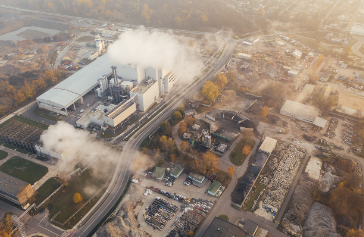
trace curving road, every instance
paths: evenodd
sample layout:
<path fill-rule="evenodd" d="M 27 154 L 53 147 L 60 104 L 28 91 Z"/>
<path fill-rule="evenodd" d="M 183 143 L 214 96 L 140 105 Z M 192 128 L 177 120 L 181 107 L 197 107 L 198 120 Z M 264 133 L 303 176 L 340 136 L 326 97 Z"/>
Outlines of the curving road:
<path fill-rule="evenodd" d="M 112 179 L 110 186 L 98 203 L 89 213 L 84 219 L 80 221 L 79 225 L 74 228 L 78 229 L 69 236 L 86 236 L 91 233 L 94 228 L 111 209 L 115 204 L 125 188 L 131 172 L 129 168 L 133 160 L 135 153 L 144 139 L 155 129 L 158 127 L 161 122 L 165 120 L 171 115 L 178 105 L 183 99 L 191 97 L 195 93 L 202 87 L 204 81 L 209 79 L 223 67 L 229 60 L 235 48 L 235 43 L 233 40 L 229 40 L 227 46 L 219 61 L 218 65 L 215 66 L 215 69 L 199 80 L 187 86 L 183 89 L 183 93 L 174 100 L 161 112 L 133 135 L 125 145 L 116 168 L 116 171 Z"/>

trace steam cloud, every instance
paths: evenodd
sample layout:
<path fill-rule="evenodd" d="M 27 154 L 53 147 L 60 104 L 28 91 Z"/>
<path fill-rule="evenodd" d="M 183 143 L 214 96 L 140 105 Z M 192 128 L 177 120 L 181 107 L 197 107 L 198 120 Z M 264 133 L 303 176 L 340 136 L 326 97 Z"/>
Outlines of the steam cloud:
<path fill-rule="evenodd" d="M 111 59 L 121 64 L 131 64 L 138 65 L 144 68 L 150 67 L 155 68 L 164 69 L 168 71 L 174 71 L 178 69 L 177 73 L 183 83 L 191 81 L 194 77 L 199 75 L 203 66 L 202 60 L 194 54 L 194 48 L 180 43 L 176 36 L 169 33 L 160 32 L 158 31 L 151 33 L 142 27 L 134 31 L 129 31 L 122 33 L 119 37 L 119 39 L 109 46 L 108 53 Z"/>
<path fill-rule="evenodd" d="M 73 171 L 75 166 L 78 162 L 85 167 L 90 165 L 94 175 L 101 177 L 108 177 L 110 171 L 110 167 L 115 165 L 119 159 L 130 159 L 133 157 L 122 157 L 120 151 L 111 148 L 100 142 L 96 141 L 92 135 L 87 131 L 76 129 L 70 124 L 61 121 L 56 124 L 49 127 L 41 136 L 41 140 L 43 143 L 43 147 L 49 150 L 57 152 L 62 154 L 62 159 L 57 164 L 57 169 L 59 173 L 69 173 Z M 154 164 L 152 160 L 147 156 L 138 152 L 134 152 L 137 158 L 135 165 L 131 168 L 135 171 L 148 168 Z M 99 162 L 103 165 L 91 165 L 95 162 Z"/>

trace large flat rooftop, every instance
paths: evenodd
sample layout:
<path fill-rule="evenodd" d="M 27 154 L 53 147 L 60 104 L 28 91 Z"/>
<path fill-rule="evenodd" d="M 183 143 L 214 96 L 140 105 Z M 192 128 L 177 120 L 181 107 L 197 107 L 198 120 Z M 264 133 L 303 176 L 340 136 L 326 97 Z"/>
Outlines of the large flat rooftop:
<path fill-rule="evenodd" d="M 137 94 L 144 94 L 149 88 L 153 86 L 156 81 L 152 80 L 151 79 L 149 83 L 148 83 L 145 81 L 144 81 L 133 89 L 130 91 Z"/>

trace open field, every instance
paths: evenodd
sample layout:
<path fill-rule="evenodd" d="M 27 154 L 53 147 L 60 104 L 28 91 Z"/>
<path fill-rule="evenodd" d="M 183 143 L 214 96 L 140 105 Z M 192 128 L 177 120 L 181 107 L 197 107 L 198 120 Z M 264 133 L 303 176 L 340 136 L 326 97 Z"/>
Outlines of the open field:
<path fill-rule="evenodd" d="M 8 155 L 9 154 L 5 151 L 0 150 L 0 160 L 5 159 Z"/>
<path fill-rule="evenodd" d="M 19 157 L 13 157 L 0 166 L 0 171 L 1 171 L 15 177 L 20 179 L 33 185 L 36 182 L 42 178 L 48 172 L 48 168 L 43 166 L 24 159 Z"/>
<path fill-rule="evenodd" d="M 28 151 L 23 149 L 19 147 L 17 147 L 6 143 L 2 145 L 4 146 L 11 149 L 15 150 L 24 154 L 28 154 L 30 152 Z"/>
<path fill-rule="evenodd" d="M 59 178 L 55 177 L 49 179 L 38 189 L 37 189 L 34 196 L 36 204 L 38 205 L 53 192 L 58 188 L 61 186 L 61 181 Z"/>
<path fill-rule="evenodd" d="M 84 42 L 93 41 L 95 38 L 92 36 L 84 36 L 79 38 L 78 37 L 77 42 Z"/>
<path fill-rule="evenodd" d="M 242 138 L 239 142 L 234 148 L 232 152 L 230 154 L 230 160 L 234 165 L 238 166 L 242 165 L 246 157 L 247 156 L 243 154 L 242 151 L 245 145 L 250 145 L 251 148 L 253 148 L 255 144 L 255 142 L 253 139 L 249 138 Z"/>
<path fill-rule="evenodd" d="M 339 105 L 353 109 L 359 110 L 363 110 L 364 100 L 364 98 L 350 93 L 343 90 L 340 91 L 339 100 Z"/>
<path fill-rule="evenodd" d="M 49 217 L 59 226 L 70 228 L 80 220 L 85 213 L 87 213 L 98 200 L 102 195 L 105 190 L 104 187 L 109 177 L 95 177 L 92 170 L 88 169 L 79 176 L 75 177 L 71 180 L 45 203 L 44 207 L 48 208 L 50 212 Z M 83 198 L 83 200 L 77 204 L 73 201 L 73 197 L 75 193 L 80 193 Z M 74 221 L 73 215 L 77 218 Z M 71 217 L 73 221 L 68 221 Z M 113 173 L 110 170 L 109 174 Z"/>

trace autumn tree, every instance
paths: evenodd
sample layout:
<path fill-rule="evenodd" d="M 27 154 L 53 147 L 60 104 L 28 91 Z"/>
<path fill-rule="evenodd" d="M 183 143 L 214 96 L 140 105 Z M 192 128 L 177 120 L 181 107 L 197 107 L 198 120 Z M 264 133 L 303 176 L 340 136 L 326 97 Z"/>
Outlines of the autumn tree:
<path fill-rule="evenodd" d="M 232 166 L 228 168 L 228 174 L 231 178 L 232 176 L 233 175 L 235 171 L 235 167 L 233 166 Z"/>
<path fill-rule="evenodd" d="M 154 12 L 153 9 L 149 8 L 148 4 L 144 4 L 143 6 L 142 15 L 144 18 L 147 24 L 151 23 L 150 22 L 150 17 L 153 13 Z"/>
<path fill-rule="evenodd" d="M 75 193 L 73 197 L 73 200 L 76 204 L 82 201 L 83 199 L 83 198 L 80 193 Z"/>
<path fill-rule="evenodd" d="M 346 233 L 346 237 L 364 237 L 364 231 L 361 229 L 351 229 Z"/>
<path fill-rule="evenodd" d="M 219 90 L 218 86 L 214 84 L 214 83 L 210 81 L 206 81 L 202 89 L 202 95 L 206 101 L 208 101 L 210 103 L 214 100 L 216 99 L 219 94 Z"/>
<path fill-rule="evenodd" d="M 189 231 L 188 234 L 188 236 L 192 237 L 194 234 L 194 232 L 193 231 Z"/>
<path fill-rule="evenodd" d="M 195 118 L 192 117 L 192 116 L 188 116 L 185 118 L 186 124 L 188 127 L 192 127 L 193 126 L 195 122 Z"/>
<path fill-rule="evenodd" d="M 172 162 L 174 162 L 176 157 L 174 153 L 173 152 L 170 156 L 171 163 Z"/>
<path fill-rule="evenodd" d="M 226 74 L 219 74 L 215 83 L 218 86 L 220 90 L 224 87 L 226 86 L 227 82 L 228 81 L 226 76 L 224 75 Z"/>
<path fill-rule="evenodd" d="M 168 140 L 167 136 L 164 135 L 160 137 L 159 142 L 159 146 L 162 152 L 163 151 L 167 151 L 168 149 Z"/>
<path fill-rule="evenodd" d="M 352 173 L 348 173 L 344 180 L 344 185 L 349 188 L 353 190 L 358 189 L 361 183 L 361 179 L 360 175 L 359 175 L 355 172 L 350 172 Z"/>
<path fill-rule="evenodd" d="M 12 214 L 10 213 L 6 213 L 2 221 L 0 221 L 0 237 L 11 237 L 10 233 L 11 233 L 14 227 L 14 224 L 11 218 Z"/>
<path fill-rule="evenodd" d="M 184 133 L 186 133 L 187 130 L 186 123 L 185 121 L 181 121 L 179 124 L 178 133 L 181 137 Z"/>
<path fill-rule="evenodd" d="M 182 118 L 182 116 L 181 112 L 177 110 L 178 111 L 175 111 L 172 116 L 172 117 L 174 120 L 178 120 Z"/>
<path fill-rule="evenodd" d="M 219 160 L 218 159 L 214 153 L 208 151 L 202 155 L 200 159 L 195 158 L 193 162 L 193 169 L 197 172 L 202 174 L 206 176 L 209 176 L 217 172 Z"/>
<path fill-rule="evenodd" d="M 209 19 L 207 15 L 206 14 L 202 14 L 201 16 L 200 14 L 200 19 L 201 17 L 202 22 L 206 23 L 208 20 Z"/>
<path fill-rule="evenodd" d="M 187 150 L 188 146 L 187 142 L 183 141 L 182 142 L 180 146 L 181 151 L 185 152 Z"/>
<path fill-rule="evenodd" d="M 245 145 L 242 150 L 242 153 L 246 156 L 250 154 L 251 152 L 251 146 L 249 145 Z"/>
<path fill-rule="evenodd" d="M 268 106 L 264 106 L 261 111 L 261 115 L 264 119 L 268 114 L 269 112 L 269 110 Z"/>

